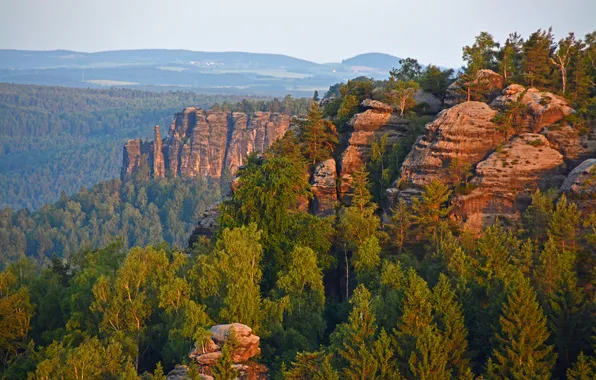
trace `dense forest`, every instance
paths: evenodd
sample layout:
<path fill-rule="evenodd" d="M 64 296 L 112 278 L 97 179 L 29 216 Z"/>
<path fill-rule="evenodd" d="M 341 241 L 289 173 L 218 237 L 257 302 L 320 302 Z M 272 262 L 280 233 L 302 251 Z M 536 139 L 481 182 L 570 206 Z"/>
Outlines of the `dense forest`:
<path fill-rule="evenodd" d="M 256 98 L 243 99 L 235 95 L 201 95 L 189 92 L 175 92 L 157 93 L 126 89 L 98 90 L 4 84 L 0 84 L 0 194 L 0 207 L 36 209 L 47 203 L 57 201 L 62 191 L 69 195 L 76 193 L 84 186 L 89 187 L 118 176 L 122 158 L 122 146 L 129 138 L 150 137 L 151 126 L 159 125 L 167 129 L 175 113 L 190 105 L 208 108 L 212 106 L 249 111 L 253 110 L 276 109 L 280 112 L 295 113 L 306 112 L 305 101 L 291 98 L 273 101 Z"/>
<path fill-rule="evenodd" d="M 594 379 L 596 375 L 596 267 L 596 213 L 582 214 L 575 202 L 553 189 L 533 192 L 531 203 L 516 223 L 497 223 L 477 233 L 465 229 L 450 216 L 450 198 L 459 188 L 433 180 L 410 202 L 401 201 L 386 216 L 381 213 L 384 190 L 398 177 L 400 166 L 428 117 L 412 98 L 419 87 L 444 98 L 454 72 L 429 66 L 424 68 L 409 58 L 383 82 L 362 78 L 333 86 L 320 106 L 312 100 L 305 119 L 261 156 L 252 155 L 240 171 L 233 195 L 220 206 L 219 228 L 213 237 L 200 239 L 191 249 L 183 251 L 154 241 L 158 219 L 174 244 L 183 228 L 171 227 L 166 209 L 192 219 L 209 199 L 191 192 L 194 209 L 186 210 L 184 184 L 155 183 L 102 185 L 34 214 L 8 212 L 0 225 L 10 243 L 28 239 L 16 237 L 21 229 L 103 243 L 86 215 L 73 219 L 77 215 L 99 213 L 111 204 L 127 216 L 113 218 L 116 230 L 128 222 L 129 244 L 147 245 L 130 249 L 119 241 L 97 249 L 75 249 L 41 263 L 31 257 L 62 252 L 19 246 L 0 275 L 0 350 L 3 378 L 53 379 L 57 378 L 160 379 L 177 364 L 187 364 L 189 378 L 200 379 L 198 364 L 187 356 L 191 348 L 205 346 L 210 325 L 237 321 L 250 326 L 261 338 L 260 362 L 266 365 L 271 379 Z M 551 31 L 536 31 L 525 40 L 513 33 L 502 46 L 485 32 L 463 50 L 466 66 L 457 79 L 463 100 L 480 99 L 486 95 L 480 83 L 471 80 L 479 70 L 489 68 L 501 73 L 507 82 L 533 86 L 566 97 L 577 111 L 568 118 L 578 130 L 592 126 L 596 115 L 596 32 L 581 41 L 571 35 L 556 43 Z M 371 161 L 354 176 L 349 204 L 339 205 L 331 217 L 317 217 L 299 206 L 313 196 L 308 178 L 317 164 L 337 154 L 343 143 L 341 135 L 363 99 L 384 99 L 410 121 L 407 137 L 391 149 L 385 149 L 382 139 L 375 144 Z M 227 347 L 212 372 L 215 379 L 236 379 Z M 494 118 L 504 128 L 517 129 L 515 104 Z M 137 205 L 156 203 L 152 215 L 138 211 Z M 64 218 L 64 229 L 53 232 L 53 218 Z M 105 207 L 102 192 L 113 194 Z M 164 202 L 168 191 L 182 190 Z M 86 235 L 77 235 L 80 222 Z M 467 171 L 460 182 L 467 187 Z"/>

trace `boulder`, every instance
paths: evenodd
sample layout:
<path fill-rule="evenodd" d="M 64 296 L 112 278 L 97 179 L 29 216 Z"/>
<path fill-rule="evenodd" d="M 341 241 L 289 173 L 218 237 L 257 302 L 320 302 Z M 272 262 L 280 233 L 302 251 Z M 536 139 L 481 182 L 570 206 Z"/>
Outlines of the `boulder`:
<path fill-rule="evenodd" d="M 419 90 L 414 94 L 414 98 L 418 106 L 419 105 L 426 105 L 421 109 L 427 114 L 436 114 L 441 111 L 443 104 L 441 99 L 435 95 L 427 91 Z"/>
<path fill-rule="evenodd" d="M 316 215 L 323 216 L 327 216 L 333 214 L 337 200 L 337 181 L 336 162 L 332 157 L 316 165 L 311 181 L 311 190 L 314 196 L 314 197 L 311 203 L 311 212 Z"/>
<path fill-rule="evenodd" d="M 573 168 L 577 166 L 587 159 L 596 156 L 596 125 L 594 125 L 585 132 L 581 132 L 576 128 L 564 121 L 561 125 L 554 125 L 545 127 L 540 133 L 546 137 L 554 148 L 558 150 L 563 155 L 568 167 Z"/>
<path fill-rule="evenodd" d="M 592 158 L 584 161 L 569 173 L 559 190 L 561 192 L 566 194 L 571 200 L 575 201 L 584 215 L 596 211 L 596 158 Z"/>
<path fill-rule="evenodd" d="M 490 101 L 499 95 L 504 86 L 504 78 L 500 74 L 488 69 L 483 69 L 478 71 L 475 79 L 471 82 L 462 83 L 461 81 L 457 81 L 451 84 L 447 89 L 444 101 L 444 105 L 448 107 L 452 107 L 467 100 L 466 87 L 475 87 L 477 92 L 479 91 Z"/>
<path fill-rule="evenodd" d="M 549 92 L 543 92 L 533 88 L 526 89 L 522 86 L 515 84 L 509 86 L 503 90 L 502 94 L 494 99 L 490 104 L 493 107 L 499 109 L 505 109 L 508 104 L 519 101 L 527 105 L 527 115 L 524 120 L 523 125 L 523 131 L 535 133 L 540 131 L 545 127 L 561 121 L 566 116 L 574 112 L 565 99 Z"/>
<path fill-rule="evenodd" d="M 556 150 L 551 147 L 547 139 L 539 134 L 526 133 L 515 137 L 500 149 L 494 152 L 486 159 L 476 165 L 476 175 L 470 182 L 475 188 L 469 194 L 457 196 L 453 201 L 453 215 L 472 230 L 478 230 L 493 223 L 497 217 L 503 220 L 515 220 L 528 205 L 532 194 L 539 187 L 544 188 L 560 183 L 563 177 L 564 165 L 563 156 Z"/>

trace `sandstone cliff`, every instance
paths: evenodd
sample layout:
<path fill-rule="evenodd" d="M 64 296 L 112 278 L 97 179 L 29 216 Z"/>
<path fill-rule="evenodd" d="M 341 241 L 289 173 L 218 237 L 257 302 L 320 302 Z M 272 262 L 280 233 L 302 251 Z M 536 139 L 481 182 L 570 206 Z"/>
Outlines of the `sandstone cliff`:
<path fill-rule="evenodd" d="M 121 176 L 122 180 L 130 179 L 140 170 L 147 167 L 152 178 L 173 177 L 193 177 L 200 176 L 218 179 L 228 171 L 233 174 L 243 163 L 250 152 L 262 152 L 276 140 L 284 135 L 290 124 L 290 116 L 277 113 L 256 112 L 251 115 L 239 112 L 229 113 L 218 111 L 207 111 L 190 106 L 176 115 L 168 131 L 167 137 L 162 140 L 159 127 L 155 126 L 155 139 L 150 142 L 143 142 L 139 139 L 128 141 L 124 147 Z"/>
<path fill-rule="evenodd" d="M 516 85 L 510 85 L 488 105 L 482 102 L 466 102 L 458 104 L 440 113 L 437 118 L 426 126 L 424 134 L 418 138 L 402 166 L 400 176 L 394 187 L 387 190 L 388 209 L 400 198 L 407 200 L 419 194 L 423 186 L 435 180 L 457 188 L 468 176 L 472 177 L 465 191 L 453 195 L 452 202 L 452 215 L 474 230 L 491 224 L 497 218 L 515 220 L 529 203 L 531 192 L 538 188 L 559 187 L 564 179 L 566 174 L 585 158 L 594 156 L 596 152 L 596 141 L 593 130 L 582 134 L 564 118 L 574 112 L 564 99 L 554 94 Z M 509 104 L 516 104 L 523 112 L 520 124 L 515 126 L 512 136 L 508 138 L 494 119 L 497 114 L 508 109 Z M 470 171 L 464 176 L 457 174 L 458 168 Z"/>
<path fill-rule="evenodd" d="M 340 179 L 339 196 L 342 201 L 348 203 L 350 200 L 350 193 L 352 186 L 352 175 L 366 165 L 370 159 L 371 155 L 371 147 L 374 141 L 379 141 L 385 134 L 387 137 L 387 148 L 390 149 L 401 139 L 406 136 L 408 125 L 408 121 L 400 117 L 395 113 L 392 112 L 392 107 L 382 102 L 367 99 L 362 102 L 361 106 L 365 111 L 354 115 L 348 123 L 350 130 L 346 136 L 347 146 L 340 156 L 338 168 L 338 175 Z"/>

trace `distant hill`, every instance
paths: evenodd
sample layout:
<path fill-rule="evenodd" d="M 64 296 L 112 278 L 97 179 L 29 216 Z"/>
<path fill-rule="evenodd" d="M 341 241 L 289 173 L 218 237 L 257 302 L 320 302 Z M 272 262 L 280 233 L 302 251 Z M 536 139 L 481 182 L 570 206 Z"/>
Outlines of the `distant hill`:
<path fill-rule="evenodd" d="M 386 71 L 388 71 L 395 67 L 399 67 L 399 62 L 400 58 L 392 55 L 381 53 L 368 53 L 364 54 L 361 54 L 348 59 L 343 60 L 341 64 L 348 66 L 357 66 L 374 68 Z"/>
<path fill-rule="evenodd" d="M 90 53 L 62 50 L 44 51 L 0 50 L 0 81 L 9 83 L 94 88 L 117 87 L 157 90 L 174 90 L 181 89 L 198 93 L 242 94 L 249 95 L 282 96 L 289 94 L 299 97 L 311 96 L 314 91 L 324 92 L 332 85 L 362 75 L 379 79 L 386 78 L 390 69 L 398 64 L 399 58 L 390 55 L 378 53 L 363 54 L 337 63 L 321 64 L 280 54 L 271 54 L 240 52 L 204 52 L 185 50 L 154 49 L 109 51 Z"/>

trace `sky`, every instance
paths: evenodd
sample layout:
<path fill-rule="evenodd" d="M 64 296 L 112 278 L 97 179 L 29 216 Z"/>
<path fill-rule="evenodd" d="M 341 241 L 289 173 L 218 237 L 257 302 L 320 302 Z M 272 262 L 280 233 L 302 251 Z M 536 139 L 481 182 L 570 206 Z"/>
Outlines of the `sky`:
<path fill-rule="evenodd" d="M 320 63 L 335 62 L 366 52 L 381 52 L 403 57 L 417 58 L 420 62 L 452 67 L 461 66 L 462 46 L 473 44 L 474 38 L 480 31 L 487 31 L 503 42 L 510 32 L 516 31 L 525 36 L 538 29 L 552 26 L 557 39 L 572 31 L 582 38 L 586 33 L 596 30 L 596 0 L 417 0 L 142 0 L 0 0 L 0 49 L 54 50 L 64 49 L 88 52 L 112 50 L 149 48 L 185 49 L 199 51 L 237 51 L 284 54 Z"/>

